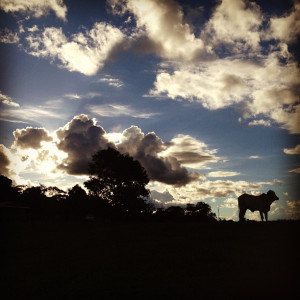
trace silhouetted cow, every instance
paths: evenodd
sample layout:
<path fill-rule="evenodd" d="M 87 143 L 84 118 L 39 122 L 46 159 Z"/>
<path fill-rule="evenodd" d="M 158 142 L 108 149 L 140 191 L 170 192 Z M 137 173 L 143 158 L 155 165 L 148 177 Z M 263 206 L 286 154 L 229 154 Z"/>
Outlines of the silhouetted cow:
<path fill-rule="evenodd" d="M 260 211 L 261 221 L 265 220 L 264 219 L 263 215 L 264 213 L 266 221 L 268 221 L 268 211 L 270 211 L 270 207 L 272 203 L 276 200 L 279 200 L 274 191 L 270 190 L 266 194 L 262 194 L 258 196 L 255 196 L 247 194 L 242 194 L 242 195 L 238 197 L 239 217 L 239 221 L 243 221 L 247 209 L 251 210 L 252 212 L 256 211 Z"/>

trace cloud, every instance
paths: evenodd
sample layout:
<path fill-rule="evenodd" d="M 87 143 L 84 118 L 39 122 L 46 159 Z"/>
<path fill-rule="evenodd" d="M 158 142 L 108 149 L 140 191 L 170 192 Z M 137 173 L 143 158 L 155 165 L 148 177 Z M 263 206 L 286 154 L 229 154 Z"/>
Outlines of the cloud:
<path fill-rule="evenodd" d="M 219 158 L 215 156 L 217 149 L 209 150 L 206 144 L 188 135 L 179 134 L 173 138 L 167 144 L 167 149 L 159 154 L 162 156 L 171 156 L 176 158 L 183 166 L 193 168 L 205 168 L 206 163 L 218 162 Z"/>
<path fill-rule="evenodd" d="M 289 24 L 295 24 L 296 29 L 292 26 L 286 26 L 285 31 L 293 32 L 293 38 L 284 39 L 282 33 L 271 45 L 268 35 L 270 24 L 275 24 L 275 19 L 263 13 L 258 5 L 253 2 L 238 0 L 225 0 L 218 3 L 209 19 L 200 30 L 200 37 L 195 37 L 191 26 L 183 22 L 183 9 L 173 1 L 166 1 L 162 2 L 146 0 L 142 1 L 127 0 L 122 2 L 120 11 L 123 15 L 127 10 L 134 15 L 139 29 L 144 30 L 147 37 L 155 44 L 156 54 L 166 59 L 161 64 L 157 71 L 156 78 L 148 96 L 159 97 L 168 97 L 175 100 L 185 99 L 192 102 L 200 102 L 206 109 L 213 110 L 220 109 L 230 106 L 239 106 L 244 119 L 256 118 L 248 124 L 252 126 L 258 125 L 269 126 L 276 123 L 293 134 L 300 133 L 300 109 L 299 105 L 300 71 L 297 62 L 289 51 L 289 47 L 287 43 L 293 40 L 299 28 L 296 21 L 296 16 L 299 10 L 299 5 L 295 3 L 295 10 L 288 16 L 281 17 Z M 115 7 L 119 7 L 115 1 L 111 1 Z M 180 55 L 182 48 L 185 55 Z M 173 50 L 168 52 L 168 46 Z M 181 43 L 180 47 L 175 44 Z"/>
<path fill-rule="evenodd" d="M 265 34 L 265 39 L 276 39 L 282 41 L 286 43 L 292 43 L 296 42 L 297 38 L 300 33 L 300 4 L 298 1 L 294 1 L 294 6 L 292 11 L 288 14 L 278 17 L 271 17 L 269 23 L 269 27 Z"/>
<path fill-rule="evenodd" d="M 41 57 L 49 59 L 53 62 L 58 61 L 60 67 L 65 68 L 72 72 L 76 71 L 88 76 L 95 75 L 103 66 L 105 62 L 110 56 L 116 46 L 121 43 L 124 37 L 122 32 L 117 28 L 109 24 L 102 22 L 96 22 L 91 30 L 86 30 L 72 35 L 68 38 L 62 31 L 62 28 L 49 27 L 45 28 L 42 32 L 38 31 L 31 32 L 27 35 L 26 39 L 28 43 L 28 47 L 27 52 L 32 55 L 37 57 Z"/>
<path fill-rule="evenodd" d="M 167 190 L 163 192 L 159 192 L 154 190 L 152 191 L 151 192 L 151 198 L 152 200 L 155 204 L 164 206 L 168 204 L 168 203 L 172 203 L 174 200 L 173 196 L 170 194 L 168 190 Z"/>
<path fill-rule="evenodd" d="M 154 88 L 150 90 L 150 95 L 157 96 L 166 95 L 172 99 L 182 98 L 192 102 L 200 102 L 206 108 L 212 110 L 223 108 L 243 101 L 244 97 L 249 94 L 249 88 L 247 85 L 247 76 L 254 71 L 255 67 L 253 64 L 237 59 L 232 59 L 228 58 L 207 62 L 202 62 L 195 65 L 178 64 L 173 66 L 175 70 L 173 71 L 162 70 L 156 77 L 154 84 Z"/>
<path fill-rule="evenodd" d="M 298 67 L 297 62 L 287 56 L 287 49 L 282 46 L 275 51 L 267 55 L 258 54 L 258 61 L 238 58 L 236 56 L 218 59 L 207 62 L 200 62 L 196 65 L 180 64 L 169 64 L 169 69 L 162 69 L 156 76 L 154 86 L 149 93 L 153 96 L 167 96 L 172 99 L 185 99 L 191 102 L 200 102 L 206 109 L 213 110 L 224 108 L 230 106 L 239 104 L 241 108 L 242 114 L 245 119 L 252 117 L 265 116 L 265 121 L 254 121 L 249 123 L 252 125 L 266 125 L 271 124 L 271 120 L 281 125 L 281 127 L 295 134 L 300 132 L 300 107 L 298 98 L 300 87 L 300 71 Z M 287 64 L 282 64 L 282 60 L 287 60 Z"/>
<path fill-rule="evenodd" d="M 113 9 L 113 12 L 122 16 L 126 12 L 130 12 L 134 17 L 139 30 L 138 34 L 133 35 L 135 46 L 141 51 L 147 52 L 151 51 L 164 58 L 171 59 L 181 59 L 189 61 L 200 55 L 201 53 L 205 51 L 203 42 L 200 38 L 196 38 L 189 24 L 183 22 L 183 12 L 182 7 L 172 0 L 161 1 L 157 0 L 128 0 L 124 1 L 110 0 L 109 2 Z"/>
<path fill-rule="evenodd" d="M 254 156 L 249 156 L 249 159 L 260 159 L 261 157 L 257 155 L 252 155 Z"/>
<path fill-rule="evenodd" d="M 1 103 L 5 104 L 5 105 L 13 107 L 19 107 L 20 105 L 12 100 L 12 98 L 2 93 L 1 92 L 0 90 L 0 99 Z"/>
<path fill-rule="evenodd" d="M 271 124 L 270 120 L 264 120 L 260 119 L 262 120 L 254 120 L 248 123 L 249 126 L 261 126 L 270 127 L 271 125 Z"/>
<path fill-rule="evenodd" d="M 19 174 L 22 169 L 23 169 L 24 165 L 22 158 L 21 158 L 10 150 L 10 149 L 6 147 L 2 144 L 0 144 L 0 174 L 10 178 L 11 179 L 12 179 L 14 183 L 19 184 L 24 184 L 28 182 L 20 178 Z"/>
<path fill-rule="evenodd" d="M 258 5 L 253 2 L 240 0 L 223 0 L 216 8 L 212 16 L 206 25 L 202 35 L 206 41 L 212 44 L 215 51 L 223 52 L 225 46 L 230 51 L 234 53 L 242 51 L 256 50 L 259 46 L 260 38 L 259 29 L 263 20 L 262 14 Z"/>
<path fill-rule="evenodd" d="M 238 205 L 238 203 L 236 198 L 227 198 L 220 207 L 223 208 L 221 207 L 230 208 L 234 208 L 236 209 Z"/>
<path fill-rule="evenodd" d="M 298 201 L 287 201 L 287 205 L 288 207 L 287 212 L 288 216 L 292 219 L 296 219 L 299 220 L 300 218 L 300 202 Z"/>
<path fill-rule="evenodd" d="M 153 132 L 147 133 L 146 135 L 136 126 L 132 126 L 124 131 L 123 132 L 123 136 L 120 143 L 117 145 L 118 149 L 121 153 L 127 153 L 139 161 L 146 170 L 151 180 L 156 181 L 163 182 L 170 185 L 181 186 L 199 179 L 199 174 L 195 172 L 189 172 L 186 168 L 182 166 L 179 160 L 175 157 L 171 155 L 160 155 L 161 152 L 167 149 L 167 145 Z"/>
<path fill-rule="evenodd" d="M 284 148 L 284 150 L 283 150 L 285 154 L 294 155 L 300 155 L 300 145 L 298 145 L 294 148 L 291 148 L 287 149 L 289 148 Z"/>
<path fill-rule="evenodd" d="M 43 122 L 47 119 L 60 119 L 65 118 L 59 107 L 54 107 L 38 106 L 23 106 L 19 107 L 19 105 L 10 105 L 0 110 L 0 120 L 8 122 L 16 123 L 39 124 L 39 122 Z"/>
<path fill-rule="evenodd" d="M 44 142 L 52 141 L 52 138 L 47 131 L 43 128 L 36 128 L 28 127 L 25 129 L 17 129 L 13 132 L 14 138 L 15 136 L 14 146 L 12 146 L 16 148 L 19 147 L 23 149 L 30 148 L 37 149 L 41 147 L 41 142 L 46 141 Z"/>
<path fill-rule="evenodd" d="M 88 164 L 91 160 L 93 154 L 100 150 L 107 149 L 109 146 L 114 148 L 114 145 L 108 141 L 105 136 L 106 132 L 102 127 L 96 125 L 96 121 L 91 119 L 86 115 L 81 114 L 81 115 L 75 117 L 63 127 L 59 128 L 56 132 L 57 138 L 60 140 L 57 144 L 57 148 L 67 153 L 68 157 L 64 159 L 58 167 L 59 169 L 64 170 L 69 174 L 74 175 L 88 175 Z"/>
<path fill-rule="evenodd" d="M 67 8 L 65 4 L 64 4 L 62 0 L 50 0 L 46 1 L 36 0 L 0 0 L 0 8 L 7 13 L 14 13 L 18 12 L 24 15 L 32 15 L 37 18 L 43 16 L 48 15 L 51 10 L 54 11 L 57 17 L 65 21 L 66 19 Z"/>
<path fill-rule="evenodd" d="M 11 31 L 7 28 L 2 29 L 4 30 L 0 30 L 0 43 L 10 44 L 14 44 L 19 42 L 19 38 L 18 34 Z"/>
<path fill-rule="evenodd" d="M 135 118 L 139 118 L 146 119 L 154 117 L 158 113 L 151 113 L 141 112 L 135 109 L 134 109 L 128 105 L 114 104 L 104 104 L 102 105 L 87 105 L 86 108 L 89 112 L 99 116 L 106 117 L 118 117 L 127 116 Z"/>
<path fill-rule="evenodd" d="M 300 172 L 300 168 L 295 168 L 297 169 L 293 169 L 288 172 L 295 173 L 299 174 Z"/>
<path fill-rule="evenodd" d="M 150 187 L 151 193 L 155 195 L 154 199 L 159 200 L 163 202 L 165 195 L 166 197 L 167 205 L 178 204 L 184 205 L 188 203 L 195 203 L 199 201 L 208 201 L 209 199 L 224 198 L 226 202 L 222 207 L 234 208 L 237 204 L 237 197 L 246 192 L 252 194 L 256 193 L 260 195 L 265 186 L 270 185 L 275 185 L 275 182 L 249 182 L 241 180 L 234 181 L 228 180 L 213 180 L 213 181 L 205 179 L 197 182 L 195 181 L 185 185 L 178 187 L 169 186 L 162 183 L 155 183 Z"/>
<path fill-rule="evenodd" d="M 113 86 L 117 88 L 119 88 L 123 86 L 125 84 L 122 81 L 116 78 L 111 78 L 113 77 L 107 75 L 103 78 L 100 78 L 99 80 L 100 82 L 104 82 L 108 84 L 109 86 Z"/>
<path fill-rule="evenodd" d="M 9 169 L 10 164 L 10 160 L 8 156 L 8 152 L 9 150 L 2 144 L 0 144 L 0 169 L 1 175 L 8 176 L 10 176 L 10 167 Z"/>
<path fill-rule="evenodd" d="M 189 136 L 180 135 L 176 137 L 169 142 L 165 142 L 153 132 L 144 134 L 139 127 L 133 126 L 121 132 L 107 133 L 101 126 L 97 125 L 95 119 L 91 119 L 86 115 L 81 114 L 75 117 L 69 122 L 55 132 L 56 137 L 50 135 L 46 129 L 28 127 L 24 129 L 18 129 L 14 131 L 14 136 L 15 140 L 12 147 L 22 164 L 19 168 L 19 172 L 31 169 L 38 173 L 52 172 L 52 177 L 63 172 L 72 175 L 88 175 L 88 164 L 91 160 L 93 154 L 100 150 L 110 147 L 115 148 L 124 154 L 128 154 L 140 162 L 147 172 L 151 181 L 160 182 L 173 186 L 182 186 L 203 179 L 205 175 L 189 170 L 184 166 L 200 166 L 204 168 L 206 163 L 213 162 L 219 159 L 214 154 L 217 150 L 209 150 L 205 144 Z M 169 153 L 165 150 L 170 149 Z"/>
<path fill-rule="evenodd" d="M 207 175 L 207 177 L 212 177 L 216 178 L 221 177 L 232 177 L 240 175 L 240 173 L 236 172 L 231 172 L 219 171 L 215 171 L 213 172 L 209 172 Z"/>

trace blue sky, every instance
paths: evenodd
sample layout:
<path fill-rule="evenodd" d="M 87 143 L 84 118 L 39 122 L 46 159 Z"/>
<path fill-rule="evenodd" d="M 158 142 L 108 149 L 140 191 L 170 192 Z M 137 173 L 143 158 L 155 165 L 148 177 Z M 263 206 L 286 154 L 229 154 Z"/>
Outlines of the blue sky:
<path fill-rule="evenodd" d="M 74 1 L 0 0 L 0 67 L 1 71 L 0 94 L 0 159 L 1 173 L 13 179 L 16 184 L 37 184 L 54 185 L 66 189 L 87 179 L 87 163 L 97 150 L 113 146 L 121 152 L 130 154 L 144 166 L 151 180 L 149 185 L 153 200 L 158 206 L 184 204 L 204 201 L 210 204 L 215 212 L 220 208 L 220 217 L 237 219 L 237 197 L 244 192 L 257 194 L 273 189 L 281 200 L 272 205 L 271 219 L 286 218 L 299 218 L 300 195 L 297 186 L 300 171 L 299 158 L 300 151 L 299 98 L 299 25 L 300 1 L 246 1 L 240 0 L 202 1 L 144 0 Z M 247 218 L 258 218 L 255 214 L 248 213 Z"/>

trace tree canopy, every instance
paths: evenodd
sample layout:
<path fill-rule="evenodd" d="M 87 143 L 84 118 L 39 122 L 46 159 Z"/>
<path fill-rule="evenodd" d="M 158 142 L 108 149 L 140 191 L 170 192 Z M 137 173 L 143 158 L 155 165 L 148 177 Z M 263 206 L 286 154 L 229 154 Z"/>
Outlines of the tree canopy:
<path fill-rule="evenodd" d="M 112 148 L 98 151 L 92 158 L 92 162 L 90 164 L 90 179 L 84 183 L 85 187 L 89 190 L 90 195 L 99 197 L 99 199 L 111 205 L 112 207 L 128 214 L 136 214 L 148 211 L 149 209 L 146 199 L 150 193 L 146 186 L 148 184 L 149 180 L 147 173 L 140 163 L 128 155 L 125 155 Z"/>

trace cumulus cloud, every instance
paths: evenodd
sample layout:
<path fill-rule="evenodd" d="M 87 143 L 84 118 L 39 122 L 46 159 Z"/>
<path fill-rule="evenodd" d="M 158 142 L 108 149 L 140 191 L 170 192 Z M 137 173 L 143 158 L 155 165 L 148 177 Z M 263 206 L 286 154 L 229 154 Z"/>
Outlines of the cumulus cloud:
<path fill-rule="evenodd" d="M 187 170 L 187 166 L 195 168 L 201 166 L 203 169 L 207 163 L 214 162 L 219 159 L 215 156 L 216 150 L 210 150 L 206 144 L 189 136 L 180 135 L 166 143 L 153 132 L 144 134 L 139 127 L 133 126 L 121 132 L 107 134 L 101 126 L 97 125 L 95 119 L 91 119 L 86 115 L 81 114 L 75 117 L 64 126 L 55 131 L 56 137 L 50 135 L 46 129 L 29 127 L 15 130 L 13 134 L 15 139 L 12 147 L 23 164 L 21 169 L 24 170 L 30 167 L 41 173 L 45 172 L 60 173 L 64 172 L 71 175 L 88 175 L 88 164 L 91 160 L 93 154 L 100 150 L 112 147 L 118 150 L 122 153 L 131 155 L 134 159 L 138 160 L 146 170 L 152 182 L 161 182 L 168 185 L 175 186 L 181 186 L 202 180 L 205 176 L 195 171 Z"/>
<path fill-rule="evenodd" d="M 15 139 L 14 144 L 15 148 L 19 147 L 23 149 L 30 148 L 37 149 L 41 147 L 41 142 L 46 141 L 44 142 L 52 141 L 52 138 L 47 131 L 43 128 L 36 128 L 28 127 L 25 129 L 16 129 L 13 133 Z"/>
<path fill-rule="evenodd" d="M 69 38 L 63 33 L 62 28 L 48 27 L 42 31 L 37 31 L 31 32 L 27 35 L 26 39 L 28 43 L 28 47 L 27 52 L 33 56 L 47 58 L 53 61 L 57 61 L 60 63 L 60 67 L 68 69 L 70 71 L 76 71 L 89 76 L 94 75 L 102 68 L 106 60 L 109 59 L 111 53 L 118 44 L 122 42 L 123 38 L 123 33 L 117 28 L 109 24 L 102 22 L 98 22 L 94 24 L 93 29 L 71 35 Z"/>
<path fill-rule="evenodd" d="M 269 27 L 264 36 L 268 39 L 276 39 L 282 41 L 286 43 L 291 43 L 296 42 L 297 38 L 300 33 L 300 3 L 295 0 L 293 9 L 290 13 L 279 17 L 272 17 L 269 22 Z"/>
<path fill-rule="evenodd" d="M 129 12 L 134 16 L 137 26 L 140 30 L 135 38 L 136 46 L 142 51 L 149 52 L 149 47 L 155 53 L 163 58 L 172 59 L 181 59 L 189 61 L 200 55 L 205 50 L 203 41 L 195 36 L 189 24 L 185 23 L 183 20 L 183 11 L 181 6 L 172 0 L 161 1 L 157 0 L 127 0 L 123 1 L 111 0 L 109 2 L 115 13 L 122 14 Z"/>
<path fill-rule="evenodd" d="M 197 169 L 198 168 L 205 168 L 205 164 L 219 161 L 219 158 L 215 156 L 218 150 L 214 149 L 210 150 L 206 144 L 194 138 L 189 135 L 185 135 L 179 134 L 173 138 L 167 143 L 167 147 L 165 151 L 161 152 L 161 156 L 173 156 L 184 166 Z"/>
<path fill-rule="evenodd" d="M 88 174 L 88 164 L 91 160 L 93 154 L 100 150 L 110 147 L 114 147 L 114 145 L 108 141 L 105 136 L 106 132 L 101 126 L 97 126 L 95 120 L 91 119 L 86 115 L 81 114 L 81 115 L 75 117 L 64 126 L 56 131 L 56 134 L 59 140 L 57 146 L 59 150 L 65 151 L 68 155 L 57 168 L 64 170 L 68 173 L 74 175 L 84 175 Z"/>
<path fill-rule="evenodd" d="M 259 29 L 263 20 L 262 14 L 258 5 L 253 2 L 240 0 L 223 0 L 216 8 L 212 16 L 206 25 L 206 27 L 202 33 L 202 36 L 211 43 L 216 51 L 224 51 L 224 47 L 230 48 L 228 50 L 234 53 L 238 53 L 242 51 L 256 50 L 259 46 L 260 38 Z M 223 48 L 223 49 L 218 49 L 218 47 Z"/>
<path fill-rule="evenodd" d="M 150 95 L 155 96 L 165 95 L 175 100 L 179 98 L 187 99 L 192 102 L 200 102 L 206 108 L 212 110 L 223 108 L 239 102 L 243 101 L 244 97 L 249 94 L 248 77 L 255 69 L 255 65 L 243 61 L 239 59 L 231 59 L 221 59 L 208 62 L 202 62 L 195 65 L 185 65 L 180 64 L 174 67 L 175 71 L 162 70 L 156 77 L 154 84 L 154 88 L 150 91 Z"/>
<path fill-rule="evenodd" d="M 1 175 L 8 176 L 10 176 L 10 167 L 9 169 L 10 164 L 10 160 L 8 156 L 8 152 L 9 150 L 2 144 L 0 144 L 0 169 Z"/>
<path fill-rule="evenodd" d="M 239 105 L 241 113 L 245 119 L 254 118 L 248 125 L 253 126 L 257 125 L 268 126 L 275 122 L 291 133 L 296 134 L 300 132 L 300 110 L 299 106 L 300 72 L 298 65 L 293 56 L 289 51 L 288 42 L 293 40 L 299 30 L 299 26 L 295 20 L 300 6 L 296 3 L 294 11 L 283 17 L 285 24 L 294 24 L 295 26 L 285 26 L 283 30 L 291 32 L 293 38 L 284 39 L 288 34 L 278 34 L 275 43 L 262 47 L 261 43 L 271 40 L 267 34 L 270 26 L 275 28 L 275 19 L 263 14 L 258 5 L 253 2 L 240 0 L 224 0 L 217 5 L 212 15 L 200 32 L 201 40 L 204 44 L 203 49 L 210 49 L 210 53 L 197 58 L 192 64 L 187 60 L 174 60 L 164 61 L 158 70 L 153 87 L 149 92 L 149 96 L 160 97 L 168 97 L 175 100 L 185 100 L 199 102 L 207 109 L 213 110 L 235 105 Z M 164 10 L 165 15 L 172 12 L 172 8 L 165 3 Z M 159 28 L 160 22 L 154 18 L 151 26 Z M 130 1 L 126 1 L 128 7 L 133 7 Z M 183 10 L 176 4 L 177 10 Z M 146 1 L 152 5 L 154 1 Z M 266 30 L 265 23 L 269 24 Z M 150 35 L 149 28 L 146 34 Z"/>
<path fill-rule="evenodd" d="M 62 20 L 66 20 L 67 7 L 63 2 L 63 0 L 49 0 L 45 1 L 37 0 L 0 0 L 0 8 L 7 13 L 14 13 L 18 12 L 24 15 L 32 15 L 37 18 L 46 15 L 51 11 L 55 12 L 56 16 Z"/>
<path fill-rule="evenodd" d="M 281 47 L 276 51 L 266 56 L 261 55 L 258 61 L 252 61 L 234 57 L 223 58 L 208 62 L 201 62 L 197 65 L 177 64 L 173 64 L 174 71 L 162 70 L 157 74 L 154 86 L 150 91 L 150 95 L 155 96 L 160 96 L 165 95 L 172 99 L 185 99 L 192 102 L 194 101 L 199 102 L 206 108 L 212 110 L 219 109 L 237 104 L 241 105 L 244 118 L 256 117 L 263 115 L 268 119 L 263 121 L 253 121 L 250 125 L 266 125 L 271 124 L 271 119 L 292 133 L 300 133 L 299 117 L 300 113 L 299 99 L 300 79 L 300 71 L 296 62 L 286 56 L 285 50 Z M 288 59 L 287 64 L 282 64 L 282 59 Z"/>
<path fill-rule="evenodd" d="M 167 149 L 167 145 L 153 132 L 147 133 L 146 135 L 136 126 L 132 126 L 123 132 L 120 144 L 117 145 L 118 149 L 123 153 L 127 153 L 139 161 L 146 170 L 151 180 L 162 182 L 172 185 L 180 186 L 199 179 L 199 174 L 195 172 L 189 172 L 186 168 L 182 166 L 179 160 L 175 157 L 171 155 L 160 155 L 161 152 Z"/>

